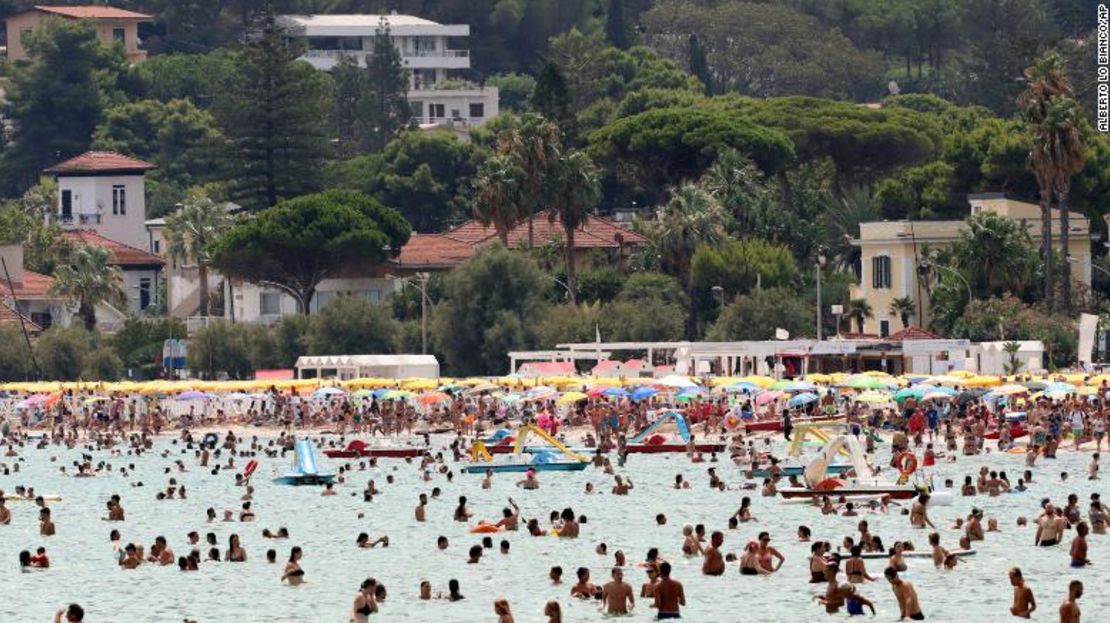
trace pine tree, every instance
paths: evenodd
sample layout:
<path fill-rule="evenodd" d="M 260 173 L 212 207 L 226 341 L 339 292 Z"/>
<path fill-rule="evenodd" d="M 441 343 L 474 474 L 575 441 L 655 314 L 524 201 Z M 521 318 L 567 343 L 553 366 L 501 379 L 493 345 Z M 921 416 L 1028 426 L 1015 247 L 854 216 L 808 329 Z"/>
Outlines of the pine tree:
<path fill-rule="evenodd" d="M 558 65 L 554 62 L 549 60 L 544 65 L 536 81 L 531 100 L 531 107 L 546 119 L 558 123 L 568 141 L 574 136 L 574 119 L 570 109 L 570 102 L 569 93 L 566 81 Z"/>
<path fill-rule="evenodd" d="M 320 187 L 319 173 L 329 148 L 325 129 L 329 104 L 326 76 L 298 59 L 302 50 L 278 23 L 271 3 L 267 3 L 259 12 L 252 31 L 252 39 L 236 55 L 236 73 L 228 83 L 218 105 L 219 118 L 224 131 L 232 140 L 237 171 L 232 188 L 233 196 L 248 208 L 257 209 L 272 206 L 282 199 L 312 192 Z"/>
<path fill-rule="evenodd" d="M 366 150 L 381 151 L 400 129 L 408 125 L 413 115 L 407 99 L 409 76 L 403 65 L 400 53 L 392 40 L 387 19 L 382 17 L 374 38 L 372 53 L 367 59 L 365 87 L 360 104 L 361 139 Z"/>
<path fill-rule="evenodd" d="M 337 64 L 331 71 L 334 86 L 333 125 L 333 133 L 337 141 L 337 155 L 341 158 L 349 158 L 360 152 L 359 127 L 359 111 L 362 94 L 365 87 L 365 75 L 357 60 L 349 55 L 342 55 Z"/>
<path fill-rule="evenodd" d="M 690 73 L 697 77 L 703 83 L 706 95 L 713 95 L 714 92 L 712 76 L 709 68 L 705 50 L 696 34 L 692 33 L 689 37 L 688 44 L 688 50 L 690 69 Z"/>
<path fill-rule="evenodd" d="M 606 40 L 614 47 L 625 51 L 629 46 L 629 41 L 627 25 L 625 21 L 624 6 L 624 0 L 610 0 L 609 2 L 605 27 Z"/>

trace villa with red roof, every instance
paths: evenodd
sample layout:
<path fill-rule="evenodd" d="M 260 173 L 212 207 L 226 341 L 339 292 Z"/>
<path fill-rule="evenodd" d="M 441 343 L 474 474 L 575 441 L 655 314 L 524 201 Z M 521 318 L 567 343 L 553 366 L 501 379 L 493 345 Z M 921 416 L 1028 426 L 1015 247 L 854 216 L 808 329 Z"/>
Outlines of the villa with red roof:
<path fill-rule="evenodd" d="M 23 265 L 23 246 L 18 245 L 0 245 L 0 318 L 0 325 L 12 324 L 19 325 L 22 319 L 22 325 L 31 333 L 36 334 L 57 323 L 66 324 L 70 315 L 66 311 L 66 302 L 60 297 L 53 295 L 50 291 L 55 282 L 54 278 L 28 270 Z"/>
<path fill-rule="evenodd" d="M 395 261 L 398 272 L 404 274 L 448 270 L 468 259 L 480 248 L 500 241 L 495 228 L 471 220 L 443 234 L 413 234 Z M 615 265 L 624 266 L 633 251 L 647 242 L 645 238 L 602 217 L 590 215 L 575 234 L 575 258 L 578 263 L 584 262 L 588 254 L 603 251 Z M 558 220 L 552 221 L 546 211 L 538 214 L 532 219 L 531 245 L 537 247 L 553 244 L 561 246 L 564 240 L 563 227 Z M 508 232 L 508 245 L 510 249 L 525 248 L 530 245 L 529 222 L 524 219 Z"/>
<path fill-rule="evenodd" d="M 50 19 L 88 20 L 94 23 L 99 41 L 105 44 L 122 43 L 129 62 L 136 63 L 146 60 L 147 52 L 139 48 L 141 42 L 138 35 L 138 24 L 153 21 L 153 16 L 146 14 L 109 6 L 93 5 L 60 6 L 38 5 L 26 11 L 11 16 L 5 19 L 7 48 L 7 57 L 9 61 L 27 60 L 31 57 L 25 46 L 27 39 L 32 33 L 42 29 Z"/>

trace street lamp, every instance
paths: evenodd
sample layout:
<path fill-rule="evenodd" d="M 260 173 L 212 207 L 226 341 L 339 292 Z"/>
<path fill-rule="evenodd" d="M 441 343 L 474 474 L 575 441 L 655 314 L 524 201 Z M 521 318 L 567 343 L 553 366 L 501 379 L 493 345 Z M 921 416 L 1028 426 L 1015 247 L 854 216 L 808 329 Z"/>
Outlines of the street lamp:
<path fill-rule="evenodd" d="M 406 278 L 399 278 L 403 287 L 413 285 L 418 288 L 421 296 L 421 354 L 427 354 L 427 303 L 428 299 L 427 294 L 427 286 L 430 274 L 426 272 L 416 273 L 416 277 L 420 280 L 413 282 Z M 383 276 L 388 279 L 399 279 L 391 275 L 387 274 Z"/>
<path fill-rule="evenodd" d="M 816 317 L 817 341 L 823 340 L 822 315 L 821 275 L 827 262 L 826 251 L 823 246 L 818 248 L 815 265 L 816 277 Z"/>
<path fill-rule="evenodd" d="M 719 313 L 723 313 L 724 305 L 724 288 L 719 285 L 715 285 L 710 288 L 716 298 L 717 296 L 719 307 Z"/>

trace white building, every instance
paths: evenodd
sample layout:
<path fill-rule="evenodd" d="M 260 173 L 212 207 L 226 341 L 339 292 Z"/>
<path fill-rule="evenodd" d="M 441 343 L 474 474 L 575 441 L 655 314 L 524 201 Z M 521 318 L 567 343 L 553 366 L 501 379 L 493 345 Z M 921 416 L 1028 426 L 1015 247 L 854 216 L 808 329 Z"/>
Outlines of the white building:
<path fill-rule="evenodd" d="M 148 249 L 148 238 L 145 226 L 145 173 L 158 166 L 111 151 L 90 151 L 57 164 L 44 171 L 56 178 L 59 190 L 56 219 L 63 230 L 89 230 L 114 241 L 140 249 Z"/>
<path fill-rule="evenodd" d="M 293 36 L 304 39 L 307 49 L 303 58 L 318 69 L 329 70 L 336 66 L 341 56 L 352 56 L 364 67 L 367 56 L 372 54 L 374 38 L 383 19 L 389 27 L 391 37 L 410 73 L 410 85 L 408 97 L 415 121 L 422 126 L 481 124 L 499 113 L 498 89 L 465 82 L 458 79 L 470 69 L 469 49 L 452 48 L 454 40 L 469 37 L 469 24 L 445 25 L 410 15 L 349 14 L 345 15 L 287 15 L 281 17 L 281 22 Z"/>
<path fill-rule="evenodd" d="M 388 355 L 371 355 L 300 356 L 297 360 L 295 366 L 298 378 L 333 378 L 341 380 L 349 380 L 357 378 L 382 378 L 401 379 L 413 377 L 438 378 L 440 373 L 439 364 L 435 356 L 410 354 Z"/>

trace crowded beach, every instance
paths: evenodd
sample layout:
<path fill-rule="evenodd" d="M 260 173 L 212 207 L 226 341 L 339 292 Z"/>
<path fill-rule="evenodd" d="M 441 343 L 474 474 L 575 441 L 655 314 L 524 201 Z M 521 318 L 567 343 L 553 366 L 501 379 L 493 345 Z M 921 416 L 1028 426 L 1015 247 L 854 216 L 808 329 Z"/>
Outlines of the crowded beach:
<path fill-rule="evenodd" d="M 113 383 L 13 383 L 0 386 L 0 533 L 11 591 L 0 607 L 4 620 L 109 621 L 584 621 L 622 615 L 634 620 L 685 618 L 699 621 L 816 619 L 859 615 L 901 620 L 998 621 L 1011 616 L 1077 622 L 1084 603 L 1099 604 L 1106 522 L 1100 463 L 1110 396 L 1110 378 L 1084 375 L 993 377 L 956 372 L 934 377 L 894 377 L 880 373 L 818 375 L 782 381 L 767 377 L 549 378 L 391 379 Z"/>

